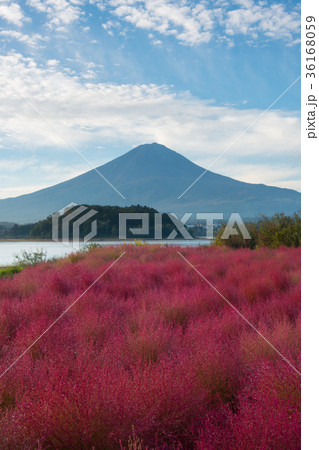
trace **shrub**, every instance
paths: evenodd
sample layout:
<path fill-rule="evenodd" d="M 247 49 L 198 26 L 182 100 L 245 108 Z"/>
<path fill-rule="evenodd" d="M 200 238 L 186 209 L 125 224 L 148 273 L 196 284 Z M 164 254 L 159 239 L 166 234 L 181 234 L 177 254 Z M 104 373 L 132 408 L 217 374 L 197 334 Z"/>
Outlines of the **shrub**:
<path fill-rule="evenodd" d="M 292 216 L 287 216 L 283 213 L 277 213 L 271 218 L 264 216 L 255 223 L 251 222 L 246 223 L 245 225 L 252 239 L 244 239 L 237 225 L 235 227 L 238 233 L 237 235 L 230 235 L 228 239 L 222 239 L 226 224 L 222 225 L 218 232 L 213 245 L 218 246 L 227 246 L 233 248 L 246 248 L 253 249 L 261 247 L 273 248 L 277 248 L 281 246 L 294 247 L 299 247 L 301 244 L 301 217 L 296 213 Z"/>
<path fill-rule="evenodd" d="M 276 248 L 282 245 L 290 247 L 297 247 L 301 245 L 301 219 L 299 215 L 295 213 L 293 217 L 286 216 L 282 213 L 279 213 L 270 219 L 265 216 L 259 223 L 259 233 L 258 246 L 273 248 Z"/>
<path fill-rule="evenodd" d="M 0 267 L 0 278 L 12 277 L 13 275 L 22 271 L 23 269 L 23 267 L 19 266 L 9 266 L 7 267 Z"/>
<path fill-rule="evenodd" d="M 86 244 L 81 250 L 81 252 L 88 252 L 92 250 L 94 250 L 98 248 L 102 247 L 102 245 L 97 243 L 88 243 L 90 244 Z"/>
<path fill-rule="evenodd" d="M 15 260 L 17 265 L 24 266 L 31 265 L 35 265 L 40 263 L 46 261 L 46 253 L 43 249 L 37 250 L 33 252 L 28 252 L 25 250 L 22 251 L 20 255 L 15 255 Z"/>
<path fill-rule="evenodd" d="M 281 352 L 298 371 L 300 366 L 300 249 L 288 247 L 232 250 L 224 247 L 190 248 L 178 249 L 216 288 L 224 298 L 208 285 L 192 268 L 187 265 L 173 247 L 126 245 L 126 255 L 93 285 L 123 251 L 123 247 L 102 247 L 78 253 L 81 257 L 31 265 L 13 277 L 0 280 L 0 375 L 28 348 L 32 346 L 0 380 L 0 449 L 46 448 L 51 449 L 77 448 L 90 449 L 214 449 L 287 448 L 296 449 L 300 447 L 300 393 L 299 376 L 230 305 L 228 301 Z M 80 299 L 46 333 L 42 334 L 76 299 Z"/>

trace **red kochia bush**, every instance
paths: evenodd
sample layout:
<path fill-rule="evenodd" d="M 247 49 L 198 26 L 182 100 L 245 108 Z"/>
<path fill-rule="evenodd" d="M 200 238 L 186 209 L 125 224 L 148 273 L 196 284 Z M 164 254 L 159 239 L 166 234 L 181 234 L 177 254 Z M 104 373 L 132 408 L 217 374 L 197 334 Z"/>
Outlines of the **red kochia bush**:
<path fill-rule="evenodd" d="M 0 447 L 4 449 L 94 449 L 267 449 L 300 449 L 300 376 L 294 369 L 300 370 L 300 249 L 282 248 L 274 250 L 233 250 L 222 248 L 165 248 L 158 246 L 102 247 L 58 261 L 27 268 L 13 278 L 0 280 L 0 368 L 1 374 L 107 269 L 125 249 L 126 254 L 0 379 Z M 223 295 L 291 363 L 292 367 L 218 294 Z M 184 261 L 176 251 L 181 252 L 190 263 L 212 283 L 218 293 Z"/>

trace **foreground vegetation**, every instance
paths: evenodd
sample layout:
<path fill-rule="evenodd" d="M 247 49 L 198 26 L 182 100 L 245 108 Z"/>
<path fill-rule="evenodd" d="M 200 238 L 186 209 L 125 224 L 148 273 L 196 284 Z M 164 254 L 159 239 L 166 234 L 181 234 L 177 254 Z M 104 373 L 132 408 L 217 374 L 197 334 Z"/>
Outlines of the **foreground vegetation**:
<path fill-rule="evenodd" d="M 12 266 L 0 267 L 0 279 L 3 278 L 11 277 L 15 274 L 20 272 L 24 269 L 23 268 L 22 266 L 14 265 L 16 266 Z"/>
<path fill-rule="evenodd" d="M 2 278 L 13 277 L 14 274 L 21 272 L 24 268 L 38 264 L 42 262 L 46 261 L 46 253 L 42 249 L 32 252 L 23 251 L 19 254 L 15 255 L 15 265 L 0 267 L 0 279 Z"/>
<path fill-rule="evenodd" d="M 236 235 L 232 235 L 227 239 L 223 239 L 223 235 L 225 230 L 226 224 L 222 225 L 217 234 L 214 245 L 219 246 L 227 246 L 233 248 L 248 248 L 253 249 L 262 247 L 273 248 L 277 248 L 281 246 L 294 247 L 299 247 L 301 244 L 301 219 L 300 215 L 296 213 L 292 216 L 287 216 L 283 213 L 276 213 L 273 217 L 269 218 L 265 216 L 254 222 L 244 223 L 252 239 L 245 239 L 239 229 L 238 225 L 235 227 L 238 234 Z"/>
<path fill-rule="evenodd" d="M 66 259 L 29 266 L 11 279 L 0 280 L 0 370 L 1 374 L 117 259 L 124 250 L 126 254 L 91 287 L 89 291 L 0 379 L 0 447 L 4 449 L 59 448 L 104 449 L 252 449 L 298 449 L 300 445 L 300 376 L 238 313 L 180 257 L 179 250 L 248 321 L 299 371 L 300 367 L 300 250 L 295 248 L 261 249 L 255 251 L 211 247 L 175 249 L 149 245 L 143 246 L 103 247 L 71 255 Z"/>

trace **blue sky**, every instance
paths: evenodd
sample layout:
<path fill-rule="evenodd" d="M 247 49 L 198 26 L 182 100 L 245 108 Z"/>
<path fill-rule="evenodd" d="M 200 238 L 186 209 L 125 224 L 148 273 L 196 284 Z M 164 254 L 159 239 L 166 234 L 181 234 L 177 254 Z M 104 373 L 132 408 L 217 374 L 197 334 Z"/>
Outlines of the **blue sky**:
<path fill-rule="evenodd" d="M 0 198 L 23 194 L 54 184 L 89 170 L 89 166 L 66 140 L 79 150 L 94 166 L 100 165 L 140 144 L 154 141 L 166 145 L 206 168 L 300 75 L 300 5 L 297 1 L 213 0 L 200 1 L 182 0 L 28 0 L 18 2 L 0 0 Z M 257 182 L 300 190 L 300 82 L 297 82 L 210 170 L 248 182 Z M 40 117 L 30 104 L 47 120 Z"/>

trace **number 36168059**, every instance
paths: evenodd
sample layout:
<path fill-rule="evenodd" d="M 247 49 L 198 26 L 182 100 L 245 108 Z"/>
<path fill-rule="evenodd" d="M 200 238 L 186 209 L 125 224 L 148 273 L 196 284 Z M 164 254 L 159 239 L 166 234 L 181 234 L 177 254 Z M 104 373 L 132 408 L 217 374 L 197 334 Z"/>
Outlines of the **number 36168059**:
<path fill-rule="evenodd" d="M 315 78 L 315 42 L 315 17 L 311 16 L 307 16 L 306 19 L 306 55 L 307 53 L 306 62 L 306 78 Z"/>

